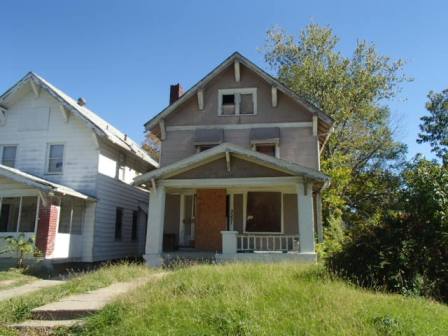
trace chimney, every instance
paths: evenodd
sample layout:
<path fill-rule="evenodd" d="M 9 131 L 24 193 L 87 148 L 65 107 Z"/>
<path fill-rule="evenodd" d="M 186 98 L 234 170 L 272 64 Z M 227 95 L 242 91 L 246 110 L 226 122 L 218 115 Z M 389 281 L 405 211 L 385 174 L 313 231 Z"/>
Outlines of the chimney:
<path fill-rule="evenodd" d="M 177 84 L 173 85 L 170 86 L 170 99 L 169 101 L 170 105 L 180 98 L 183 95 L 184 91 L 182 87 L 178 82 Z"/>
<path fill-rule="evenodd" d="M 84 98 L 81 97 L 77 99 L 77 104 L 80 106 L 85 106 L 87 102 L 86 101 Z"/>

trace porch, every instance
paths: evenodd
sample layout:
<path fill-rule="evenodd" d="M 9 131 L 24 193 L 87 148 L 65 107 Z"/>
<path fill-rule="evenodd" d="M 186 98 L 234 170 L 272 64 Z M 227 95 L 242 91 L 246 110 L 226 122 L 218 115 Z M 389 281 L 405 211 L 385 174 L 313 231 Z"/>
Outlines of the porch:
<path fill-rule="evenodd" d="M 35 244 L 39 252 L 39 258 L 66 261 L 75 261 L 81 259 L 86 239 L 83 235 L 83 229 L 86 217 L 92 215 L 95 203 L 94 199 L 67 187 L 48 181 L 13 168 L 0 165 L 0 238 L 9 236 L 16 237 L 23 234 L 26 239 L 35 238 Z M 4 249 L 6 244 L 4 240 L 0 239 L 0 249 Z M 10 258 L 11 254 L 2 254 L 1 258 Z"/>
<path fill-rule="evenodd" d="M 299 261 L 315 261 L 315 232 L 321 238 L 320 201 L 320 192 L 328 184 L 328 177 L 318 171 L 247 149 L 233 144 L 224 143 L 185 159 L 147 173 L 136 178 L 134 184 L 146 186 L 150 191 L 146 247 L 144 256 L 149 266 L 158 266 L 162 264 L 165 256 L 176 252 L 181 248 L 192 248 L 201 253 L 213 253 L 217 261 L 234 260 L 276 260 L 293 259 Z"/>
<path fill-rule="evenodd" d="M 190 181 L 173 179 L 159 181 L 157 188 L 151 195 L 148 223 L 148 233 L 145 258 L 149 265 L 156 266 L 174 258 L 183 259 L 208 260 L 212 258 L 218 262 L 235 260 L 266 261 L 296 260 L 302 262 L 312 262 L 316 261 L 315 246 L 315 232 L 319 231 L 318 212 L 316 205 L 320 203 L 319 194 L 313 190 L 313 184 L 305 181 L 300 177 L 274 177 L 268 178 L 208 179 Z"/>

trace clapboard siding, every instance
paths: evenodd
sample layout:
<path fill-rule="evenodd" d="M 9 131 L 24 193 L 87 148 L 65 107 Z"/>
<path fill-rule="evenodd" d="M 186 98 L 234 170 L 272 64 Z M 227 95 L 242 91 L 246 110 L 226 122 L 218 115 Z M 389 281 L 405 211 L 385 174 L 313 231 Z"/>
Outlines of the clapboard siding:
<path fill-rule="evenodd" d="M 312 136 L 312 128 L 289 127 L 291 128 L 280 128 L 280 158 L 292 162 L 311 168 L 318 169 L 318 153 L 317 149 L 316 138 Z M 166 139 L 162 141 L 161 154 L 161 166 L 165 166 L 186 158 L 196 153 L 196 148 L 193 141 L 194 135 L 194 131 L 186 130 L 180 131 L 168 131 Z M 250 129 L 226 129 L 224 132 L 224 141 L 249 149 L 251 148 L 250 143 Z"/>
<path fill-rule="evenodd" d="M 94 248 L 94 260 L 100 260 L 113 259 L 128 256 L 140 256 L 144 253 L 145 235 L 144 237 L 146 223 L 142 212 L 139 219 L 138 230 L 138 240 L 133 242 L 131 238 L 132 216 L 132 212 L 136 211 L 140 208 L 147 209 L 148 205 L 149 194 L 146 192 L 115 179 L 99 174 L 97 180 L 97 194 L 96 217 Z M 121 207 L 124 209 L 123 218 L 122 237 L 121 241 L 115 241 L 115 216 L 117 207 Z"/>
<path fill-rule="evenodd" d="M 131 240 L 132 210 L 147 209 L 149 194 L 130 185 L 134 177 L 151 169 L 151 165 L 145 162 L 118 146 L 98 137 L 88 123 L 73 115 L 66 122 L 58 102 L 41 89 L 37 98 L 27 84 L 15 94 L 8 106 L 6 125 L 0 126 L 0 145 L 17 145 L 16 168 L 51 181 L 67 186 L 96 198 L 96 202 L 88 202 L 84 220 L 82 245 L 79 249 L 82 253 L 82 260 L 86 262 L 119 258 L 130 256 L 141 256 L 144 251 L 146 222 L 144 214 L 140 211 L 138 241 Z M 64 143 L 64 164 L 63 173 L 59 175 L 46 174 L 48 143 Z M 37 194 L 36 190 L 4 178 L 0 178 L 0 196 L 31 194 Z M 119 243 L 114 240 L 115 222 L 115 207 L 124 208 L 123 239 Z M 120 181 L 115 178 L 115 168 L 103 164 L 117 164 L 120 155 L 124 155 L 126 170 L 124 181 Z M 110 177 L 104 176 L 105 171 Z"/>
<path fill-rule="evenodd" d="M 21 99 L 17 99 L 8 109 L 6 125 L 0 127 L 0 145 L 14 144 L 18 146 L 16 157 L 16 168 L 51 181 L 65 185 L 87 194 L 94 196 L 97 170 L 98 152 L 93 131 L 87 127 L 85 123 L 78 118 L 71 116 L 68 123 L 65 122 L 58 103 L 43 90 L 37 98 L 29 89 L 23 88 L 20 93 Z M 64 165 L 63 174 L 57 175 L 46 174 L 47 149 L 49 143 L 64 143 Z M 41 126 L 36 130 L 24 129 L 25 119 L 28 126 L 34 124 Z M 47 118 L 45 128 L 39 118 Z M 48 110 L 47 115 L 40 112 Z"/>

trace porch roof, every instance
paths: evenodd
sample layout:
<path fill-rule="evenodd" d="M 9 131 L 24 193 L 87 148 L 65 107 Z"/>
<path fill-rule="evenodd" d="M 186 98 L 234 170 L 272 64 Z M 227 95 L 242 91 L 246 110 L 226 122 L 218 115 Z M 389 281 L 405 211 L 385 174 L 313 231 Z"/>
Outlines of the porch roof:
<path fill-rule="evenodd" d="M 4 165 L 0 164 L 0 176 L 31 187 L 47 193 L 50 192 L 54 192 L 63 195 L 67 195 L 87 200 L 94 200 L 95 198 L 91 196 L 86 195 L 75 190 L 69 187 L 58 184 L 24 172 L 18 169 L 9 167 Z"/>
<path fill-rule="evenodd" d="M 134 180 L 134 185 L 140 185 L 172 175 L 178 172 L 204 164 L 213 160 L 230 154 L 234 154 L 243 159 L 286 172 L 295 176 L 300 176 L 312 180 L 325 183 L 329 181 L 329 177 L 317 170 L 302 166 L 298 164 L 294 163 L 251 150 L 229 143 L 222 143 L 222 144 L 179 161 L 136 177 Z"/>

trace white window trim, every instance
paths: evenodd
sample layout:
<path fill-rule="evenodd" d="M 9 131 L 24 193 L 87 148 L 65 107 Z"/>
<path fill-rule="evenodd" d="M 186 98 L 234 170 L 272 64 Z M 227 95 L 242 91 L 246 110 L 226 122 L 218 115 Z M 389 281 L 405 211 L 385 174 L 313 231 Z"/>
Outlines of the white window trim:
<path fill-rule="evenodd" d="M 37 231 L 38 222 L 39 218 L 40 202 L 40 198 L 39 196 L 31 195 L 26 195 L 22 196 L 10 196 L 0 197 L 0 214 L 2 208 L 3 198 L 18 198 L 20 199 L 19 204 L 19 211 L 16 226 L 16 231 L 10 231 L 0 232 L 0 235 L 15 233 L 19 234 L 20 233 L 28 234 L 33 233 L 35 234 Z M 37 198 L 36 207 L 36 213 L 34 223 L 34 230 L 32 231 L 18 231 L 20 230 L 22 206 L 22 203 L 23 197 L 35 197 Z"/>
<path fill-rule="evenodd" d="M 252 150 L 256 151 L 256 146 L 259 145 L 274 145 L 275 147 L 275 158 L 280 158 L 280 148 L 279 143 L 273 142 L 255 142 L 257 143 L 252 143 Z"/>
<path fill-rule="evenodd" d="M 217 112 L 218 116 L 226 117 L 243 116 L 252 116 L 257 114 L 257 88 L 236 88 L 232 89 L 218 89 L 218 110 Z M 230 115 L 226 115 L 222 114 L 222 95 L 229 95 L 234 93 L 235 97 L 235 114 Z M 240 94 L 252 94 L 254 113 L 250 114 L 240 114 Z"/>
<path fill-rule="evenodd" d="M 17 160 L 17 155 L 19 147 L 18 144 L 0 144 L 0 164 L 3 164 L 3 152 L 5 147 L 16 147 L 16 153 L 15 155 L 13 168 L 17 167 L 16 166 Z"/>
<path fill-rule="evenodd" d="M 281 227 L 281 231 L 277 232 L 266 232 L 246 231 L 247 215 L 247 200 L 248 192 L 258 192 L 262 190 L 249 190 L 244 192 L 243 193 L 243 234 L 256 234 L 277 235 L 283 235 L 284 233 L 284 192 L 282 191 L 270 190 L 265 190 L 268 192 L 279 192 L 281 195 Z"/>
<path fill-rule="evenodd" d="M 52 143 L 47 143 L 46 164 L 45 162 L 45 174 L 48 175 L 61 175 L 64 173 L 65 165 L 66 147 L 65 143 L 61 142 L 50 142 Z M 49 163 L 50 147 L 53 145 L 62 145 L 63 147 L 63 155 L 62 160 L 63 164 L 61 172 L 50 172 L 49 169 Z"/>

